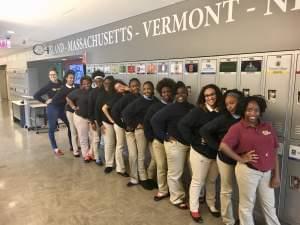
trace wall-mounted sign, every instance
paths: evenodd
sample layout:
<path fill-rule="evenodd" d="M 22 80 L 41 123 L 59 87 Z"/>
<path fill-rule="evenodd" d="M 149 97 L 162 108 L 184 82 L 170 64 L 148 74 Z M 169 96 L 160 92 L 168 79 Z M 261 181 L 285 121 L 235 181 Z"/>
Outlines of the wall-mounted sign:
<path fill-rule="evenodd" d="M 204 75 L 209 75 L 214 74 L 212 75 L 216 74 L 217 70 L 217 60 L 215 59 L 205 59 L 201 61 L 201 74 Z"/>
<path fill-rule="evenodd" d="M 289 152 L 289 158 L 291 159 L 300 160 L 300 146 L 290 145 Z"/>
<path fill-rule="evenodd" d="M 33 53 L 36 55 L 43 55 L 45 53 L 49 54 L 49 48 L 45 46 L 42 44 L 38 44 L 34 45 L 32 49 L 33 49 Z"/>
<path fill-rule="evenodd" d="M 267 70 L 267 75 L 289 75 L 290 71 L 291 63 L 291 56 L 289 55 L 280 55 L 276 56 L 270 56 L 268 57 Z"/>
<path fill-rule="evenodd" d="M 193 57 L 198 57 L 212 55 L 221 55 L 245 53 L 299 49 L 300 32 L 298 28 L 300 17 L 300 7 L 299 0 L 228 0 L 210 1 L 188 0 L 136 16 L 72 35 L 47 43 L 51 55 L 69 54 L 85 50 L 89 51 L 88 58 L 89 63 L 102 62 L 108 62 L 148 60 L 161 59 L 182 58 L 182 55 Z M 235 62 L 225 62 L 220 66 L 226 71 L 231 71 L 235 66 Z M 249 35 L 249 29 L 249 25 L 255 28 L 255 35 Z M 173 49 L 184 43 L 184 48 Z M 254 71 L 250 63 L 247 70 Z M 217 37 L 222 37 L 220 42 Z M 229 29 L 227 33 L 223 31 Z"/>
<path fill-rule="evenodd" d="M 8 39 L 0 39 L 0 49 L 9 48 L 11 48 L 11 41 Z"/>

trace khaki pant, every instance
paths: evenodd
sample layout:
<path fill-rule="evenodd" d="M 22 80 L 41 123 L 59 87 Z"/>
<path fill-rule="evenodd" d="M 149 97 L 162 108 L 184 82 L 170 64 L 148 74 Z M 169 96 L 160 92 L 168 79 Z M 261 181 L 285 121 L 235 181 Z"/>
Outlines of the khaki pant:
<path fill-rule="evenodd" d="M 221 189 L 220 193 L 221 207 L 221 212 L 223 223 L 227 225 L 234 225 L 236 221 L 233 214 L 232 194 L 233 192 L 233 182 L 235 178 L 234 170 L 235 166 L 225 163 L 218 158 L 220 157 L 217 157 L 217 163 L 220 175 L 221 181 Z"/>
<path fill-rule="evenodd" d="M 90 138 L 91 142 L 90 145 L 91 151 L 95 159 L 98 160 L 99 158 L 99 146 L 100 140 L 99 136 L 100 132 L 100 128 L 98 126 L 96 122 L 95 121 L 96 125 L 96 130 L 94 130 L 93 131 L 92 126 L 90 123 L 89 130 Z"/>
<path fill-rule="evenodd" d="M 156 163 L 157 169 L 157 175 L 158 191 L 163 195 L 167 194 L 169 192 L 168 188 L 167 179 L 167 173 L 168 169 L 166 153 L 164 145 L 157 140 L 155 138 L 152 143 L 153 152 L 153 156 Z"/>
<path fill-rule="evenodd" d="M 113 167 L 114 165 L 115 152 L 116 144 L 116 137 L 113 125 L 105 122 L 103 122 L 104 130 L 104 135 L 103 133 L 104 139 L 104 144 L 105 162 L 105 166 L 108 167 Z"/>
<path fill-rule="evenodd" d="M 164 142 L 164 146 L 166 151 L 167 163 L 168 166 L 167 179 L 168 184 L 170 193 L 170 200 L 172 204 L 177 204 L 181 203 L 186 200 L 185 199 L 186 196 L 185 191 L 183 186 L 182 177 L 186 163 L 187 159 L 187 155 L 190 148 L 189 146 L 184 145 L 177 141 L 173 141 L 171 142 Z"/>
<path fill-rule="evenodd" d="M 130 172 L 131 182 L 137 183 L 139 180 L 143 181 L 148 179 L 147 173 L 145 167 L 145 154 L 147 147 L 147 141 L 144 135 L 144 130 L 142 129 L 137 129 L 133 132 L 126 132 L 126 139 L 128 148 L 129 158 L 129 162 Z"/>
<path fill-rule="evenodd" d="M 190 156 L 190 160 L 192 172 L 192 179 L 189 192 L 190 194 L 190 211 L 195 212 L 199 211 L 199 201 L 200 193 L 205 184 L 206 190 L 206 202 L 209 207 L 215 207 L 216 197 L 216 180 L 218 176 L 218 171 L 217 164 L 215 159 L 210 159 L 202 155 L 197 152 L 192 148 L 191 149 Z"/>
<path fill-rule="evenodd" d="M 69 122 L 69 125 L 71 134 L 71 138 L 73 149 L 73 154 L 77 154 L 79 153 L 78 142 L 77 144 L 78 134 L 75 126 L 74 119 L 74 113 L 67 111 L 66 110 L 66 115 Z"/>
<path fill-rule="evenodd" d="M 147 170 L 148 179 L 152 179 L 155 180 L 156 178 L 156 163 L 154 159 L 154 155 L 153 151 L 152 142 L 149 142 L 148 144 L 148 148 L 150 152 L 151 159 L 149 164 Z"/>
<path fill-rule="evenodd" d="M 114 128 L 116 135 L 116 149 L 115 153 L 116 165 L 116 172 L 118 172 L 122 173 L 126 172 L 125 164 L 123 154 L 124 149 L 125 151 L 126 139 L 125 134 L 125 130 L 117 125 L 118 124 L 114 124 Z"/>
<path fill-rule="evenodd" d="M 81 147 L 82 156 L 83 158 L 90 154 L 91 154 L 89 146 L 89 123 L 88 119 L 82 118 L 84 117 L 79 116 L 74 113 L 73 119 L 74 117 L 74 123 L 76 127 L 78 133 L 80 145 Z"/>
<path fill-rule="evenodd" d="M 253 210 L 255 203 L 257 195 L 258 195 L 259 199 L 265 219 L 266 225 L 281 225 L 277 217 L 275 207 L 275 202 L 274 189 L 270 188 L 271 171 L 265 172 L 261 172 L 250 168 L 245 164 L 237 163 L 235 170 L 236 177 L 239 189 L 239 217 L 241 225 L 254 225 Z"/>

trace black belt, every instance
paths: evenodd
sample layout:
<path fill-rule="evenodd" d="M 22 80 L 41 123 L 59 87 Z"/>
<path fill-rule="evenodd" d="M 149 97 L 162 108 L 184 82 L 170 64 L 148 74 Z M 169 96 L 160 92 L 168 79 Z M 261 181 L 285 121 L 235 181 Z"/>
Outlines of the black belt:
<path fill-rule="evenodd" d="M 250 163 L 246 163 L 247 167 L 257 171 L 264 172 L 270 171 L 269 170 L 263 171 L 260 170 L 256 168 L 252 165 Z"/>

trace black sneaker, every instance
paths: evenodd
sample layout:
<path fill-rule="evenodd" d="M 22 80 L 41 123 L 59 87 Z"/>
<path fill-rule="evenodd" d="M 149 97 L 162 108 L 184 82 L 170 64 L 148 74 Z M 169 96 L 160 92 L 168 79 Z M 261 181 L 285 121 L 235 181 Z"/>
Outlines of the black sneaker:
<path fill-rule="evenodd" d="M 149 180 L 143 180 L 145 181 L 140 181 L 141 186 L 146 190 L 153 190 L 153 186 Z"/>
<path fill-rule="evenodd" d="M 119 174 L 121 176 L 125 177 L 129 177 L 129 174 L 126 172 L 121 173 L 123 172 L 117 172 L 117 174 Z"/>
<path fill-rule="evenodd" d="M 112 172 L 113 171 L 113 167 L 107 167 L 104 169 L 104 173 L 108 174 Z"/>
<path fill-rule="evenodd" d="M 152 186 L 154 190 L 155 189 L 158 189 L 158 185 L 156 181 L 152 179 L 148 179 L 148 180 Z"/>

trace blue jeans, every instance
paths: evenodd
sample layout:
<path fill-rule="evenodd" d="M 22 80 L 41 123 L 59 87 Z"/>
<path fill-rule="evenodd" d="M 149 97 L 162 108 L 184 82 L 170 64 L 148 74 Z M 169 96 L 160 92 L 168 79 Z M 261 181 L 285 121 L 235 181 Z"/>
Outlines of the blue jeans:
<path fill-rule="evenodd" d="M 55 138 L 55 132 L 57 128 L 57 119 L 61 119 L 66 125 L 68 130 L 68 134 L 69 142 L 72 149 L 71 134 L 68 121 L 65 113 L 64 106 L 58 106 L 50 104 L 47 107 L 47 111 L 48 125 L 49 129 L 48 130 L 48 134 L 51 146 L 54 151 L 57 147 L 57 144 Z"/>

